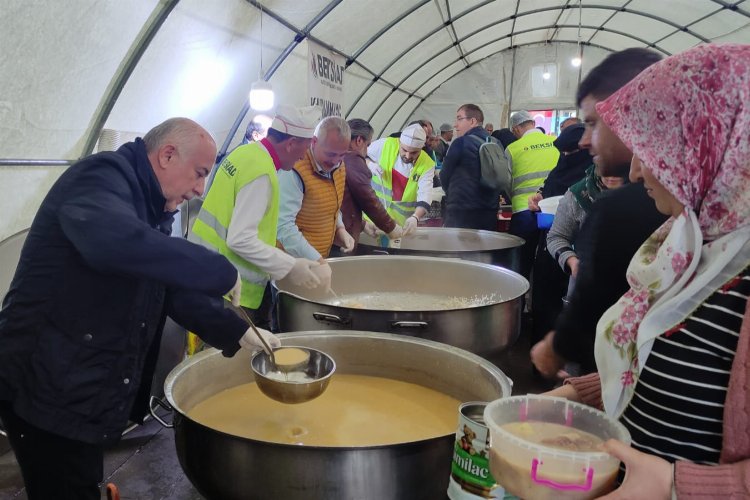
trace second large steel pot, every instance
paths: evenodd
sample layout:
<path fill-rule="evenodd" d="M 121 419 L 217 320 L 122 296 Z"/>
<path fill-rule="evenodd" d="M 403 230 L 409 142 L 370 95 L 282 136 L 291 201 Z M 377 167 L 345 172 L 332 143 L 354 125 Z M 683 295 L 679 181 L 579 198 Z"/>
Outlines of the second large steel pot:
<path fill-rule="evenodd" d="M 404 304 L 397 310 L 368 309 L 333 305 L 332 296 L 293 285 L 286 280 L 273 283 L 278 292 L 277 311 L 279 328 L 283 331 L 294 331 L 328 329 L 375 331 L 403 334 L 438 341 L 486 356 L 494 354 L 510 346 L 518 337 L 523 296 L 529 288 L 528 281 L 513 271 L 492 265 L 456 259 L 403 256 L 356 256 L 328 260 L 332 269 L 332 289 L 343 298 L 348 294 L 406 292 L 468 297 L 496 294 L 496 298 L 485 305 L 443 310 L 415 310 Z"/>
<path fill-rule="evenodd" d="M 402 255 L 449 258 L 457 258 L 501 266 L 518 272 L 520 268 L 520 253 L 524 240 L 516 236 L 505 233 L 491 231 L 455 228 L 442 228 L 422 227 L 413 235 L 402 239 L 400 248 L 384 248 L 373 238 L 364 233 L 361 234 L 356 251 L 357 255 Z"/>
<path fill-rule="evenodd" d="M 185 473 L 197 489 L 208 499 L 242 500 L 432 500 L 444 498 L 450 473 L 454 439 L 454 432 L 436 438 L 400 444 L 368 447 L 319 447 L 271 443 L 239 437 L 212 429 L 193 420 L 187 415 L 195 404 L 220 391 L 253 381 L 248 357 L 241 352 L 232 358 L 224 358 L 220 352 L 212 349 L 194 356 L 177 366 L 168 377 L 165 386 L 166 398 L 174 413 L 174 430 L 178 458 Z M 338 373 L 382 376 L 414 383 L 440 391 L 461 401 L 488 401 L 511 395 L 511 381 L 490 362 L 464 351 L 438 343 L 394 335 L 364 332 L 330 332 L 296 332 L 279 335 L 283 344 L 313 347 L 329 354 L 336 360 Z"/>

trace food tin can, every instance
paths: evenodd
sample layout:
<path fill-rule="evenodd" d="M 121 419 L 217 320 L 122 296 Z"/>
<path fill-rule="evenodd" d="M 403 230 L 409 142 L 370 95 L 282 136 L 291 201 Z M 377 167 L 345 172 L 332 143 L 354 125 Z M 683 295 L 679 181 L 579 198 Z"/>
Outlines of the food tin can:
<path fill-rule="evenodd" d="M 483 413 L 487 403 L 483 402 L 469 402 L 459 405 L 459 418 L 447 495 L 452 500 L 503 499 L 517 499 L 514 495 L 506 494 L 504 489 L 496 483 L 490 472 L 489 465 L 489 455 L 490 433 L 484 422 Z"/>

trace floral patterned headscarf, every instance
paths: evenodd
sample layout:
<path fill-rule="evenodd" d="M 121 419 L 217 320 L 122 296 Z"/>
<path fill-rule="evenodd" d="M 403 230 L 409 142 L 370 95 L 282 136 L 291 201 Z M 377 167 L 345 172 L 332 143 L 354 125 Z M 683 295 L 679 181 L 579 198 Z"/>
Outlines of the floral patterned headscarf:
<path fill-rule="evenodd" d="M 750 188 L 750 45 L 728 44 L 708 44 L 699 46 L 666 59 L 648 68 L 617 92 L 596 106 L 601 118 L 685 208 L 681 215 L 670 219 L 647 240 L 634 256 L 626 273 L 631 289 L 603 315 L 597 327 L 596 357 L 602 381 L 604 409 L 618 417 L 628 404 L 640 371 L 648 356 L 654 339 L 677 325 L 721 285 L 744 269 L 750 256 Z"/>

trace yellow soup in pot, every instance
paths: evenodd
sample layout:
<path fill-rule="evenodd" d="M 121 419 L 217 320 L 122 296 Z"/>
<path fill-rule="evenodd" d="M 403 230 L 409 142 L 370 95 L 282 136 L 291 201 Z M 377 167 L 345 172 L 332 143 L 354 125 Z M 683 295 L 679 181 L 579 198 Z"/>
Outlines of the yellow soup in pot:
<path fill-rule="evenodd" d="M 202 401 L 188 412 L 188 416 L 197 422 L 220 431 L 243 437 L 270 442 L 316 446 L 341 447 L 358 447 L 412 442 L 451 434 L 455 431 L 459 401 L 442 393 L 416 384 L 385 378 L 359 375 L 337 374 L 321 396 L 309 402 L 293 405 L 279 403 L 263 395 L 255 383 L 245 384 L 225 390 Z"/>

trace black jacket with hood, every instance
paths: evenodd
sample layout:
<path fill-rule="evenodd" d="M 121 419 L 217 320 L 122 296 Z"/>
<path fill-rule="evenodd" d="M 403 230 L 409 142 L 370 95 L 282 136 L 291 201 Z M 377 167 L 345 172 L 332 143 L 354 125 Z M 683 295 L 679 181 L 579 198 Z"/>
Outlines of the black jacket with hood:
<path fill-rule="evenodd" d="M 10 401 L 15 414 L 40 429 L 72 439 L 95 444 L 117 442 L 130 417 L 140 422 L 144 414 L 166 314 L 231 357 L 239 348 L 238 341 L 247 327 L 230 309 L 225 309 L 221 297 L 234 285 L 238 273 L 224 257 L 180 238 L 169 237 L 173 214 L 164 212 L 165 198 L 148 159 L 143 141 L 138 139 L 114 152 L 98 153 L 76 163 L 63 173 L 44 199 L 30 229 L 12 284 L 0 312 L 0 401 Z"/>

